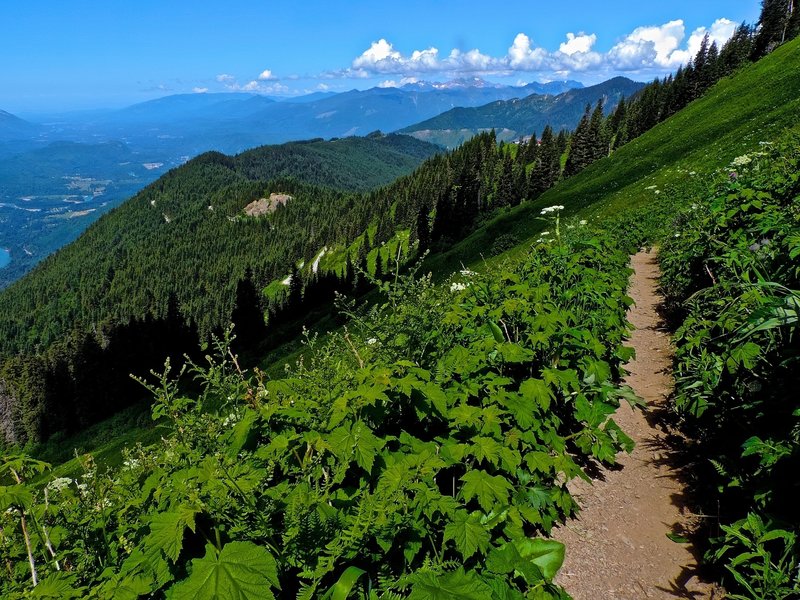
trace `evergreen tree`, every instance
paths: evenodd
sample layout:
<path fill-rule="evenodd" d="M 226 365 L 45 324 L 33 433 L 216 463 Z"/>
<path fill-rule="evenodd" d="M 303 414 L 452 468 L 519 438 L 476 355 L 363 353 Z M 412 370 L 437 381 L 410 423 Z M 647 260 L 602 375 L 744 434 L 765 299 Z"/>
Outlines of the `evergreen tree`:
<path fill-rule="evenodd" d="M 609 143 L 604 113 L 603 100 L 599 99 L 591 116 L 587 136 L 587 140 L 589 152 L 588 160 L 589 164 L 606 156 L 609 154 Z"/>
<path fill-rule="evenodd" d="M 510 206 L 519 202 L 515 197 L 513 163 L 510 153 L 506 151 L 500 163 L 499 161 L 495 177 L 495 182 L 494 205 L 498 207 Z"/>
<path fill-rule="evenodd" d="M 762 0 L 762 8 L 758 24 L 758 31 L 755 37 L 753 47 L 753 58 L 756 60 L 771 52 L 777 46 L 797 36 L 800 25 L 794 0 Z"/>
<path fill-rule="evenodd" d="M 252 270 L 248 267 L 243 277 L 237 284 L 235 305 L 231 315 L 231 320 L 235 327 L 237 345 L 239 350 L 253 348 L 265 337 L 267 332 L 264 320 L 264 309 L 258 292 L 253 282 Z"/>
<path fill-rule="evenodd" d="M 423 204 L 419 206 L 415 227 L 415 233 L 418 244 L 418 252 L 421 254 L 430 248 L 431 237 L 428 211 L 426 206 Z"/>
<path fill-rule="evenodd" d="M 587 104 L 583 115 L 570 140 L 569 148 L 569 152 L 564 170 L 564 176 L 568 177 L 576 174 L 582 170 L 591 162 L 592 148 L 592 142 L 590 138 L 590 132 L 591 106 Z"/>

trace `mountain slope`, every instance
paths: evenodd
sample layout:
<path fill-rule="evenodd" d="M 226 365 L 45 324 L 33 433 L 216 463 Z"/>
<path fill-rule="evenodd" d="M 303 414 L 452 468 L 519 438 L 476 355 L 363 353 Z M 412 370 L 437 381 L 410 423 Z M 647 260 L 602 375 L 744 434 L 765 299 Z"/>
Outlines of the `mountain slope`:
<path fill-rule="evenodd" d="M 455 108 L 433 118 L 405 128 L 399 131 L 427 141 L 452 148 L 480 131 L 495 129 L 500 139 L 510 140 L 536 132 L 540 133 L 548 124 L 556 131 L 564 129 L 574 129 L 581 117 L 587 104 L 593 105 L 603 98 L 607 112 L 613 109 L 622 97 L 630 97 L 645 85 L 620 76 L 597 85 L 585 88 L 571 90 L 555 96 L 532 95 L 521 99 L 494 102 L 480 107 L 464 108 Z"/>
<path fill-rule="evenodd" d="M 229 313 L 237 281 L 248 265 L 268 281 L 284 271 L 297 257 L 309 254 L 357 229 L 353 236 L 363 231 L 365 205 L 352 203 L 352 193 L 392 181 L 438 151 L 436 147 L 405 136 L 389 135 L 324 142 L 318 141 L 259 148 L 234 157 L 209 152 L 172 171 L 99 220 L 76 241 L 45 260 L 34 271 L 1 293 L 0 320 L 4 349 L 28 345 L 24 338 L 46 346 L 75 326 L 107 320 L 111 315 L 143 317 L 159 304 L 163 313 L 169 293 L 176 293 L 195 318 L 218 322 L 216 299 L 223 298 Z M 295 199 L 269 219 L 245 219 L 242 210 L 249 202 L 272 193 L 289 192 Z M 140 289 L 128 289 L 140 282 L 143 267 L 156 277 Z M 325 183 L 327 188 L 313 188 L 298 182 Z M 218 289 L 201 289 L 218 283 Z"/>

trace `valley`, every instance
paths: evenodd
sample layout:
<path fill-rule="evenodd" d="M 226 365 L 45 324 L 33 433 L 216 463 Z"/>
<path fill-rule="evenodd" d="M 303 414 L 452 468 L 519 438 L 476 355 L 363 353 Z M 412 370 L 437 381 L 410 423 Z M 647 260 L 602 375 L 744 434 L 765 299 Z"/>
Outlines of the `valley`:
<path fill-rule="evenodd" d="M 492 85 L 480 79 L 442 83 L 419 82 L 398 88 L 375 88 L 367 90 L 279 99 L 244 93 L 174 95 L 118 110 L 31 116 L 27 121 L 5 112 L 0 125 L 0 241 L 11 250 L 11 262 L 0 267 L 0 289 L 12 283 L 50 254 L 76 238 L 88 225 L 154 180 L 198 154 L 212 150 L 235 154 L 256 146 L 304 139 L 363 136 L 377 130 L 390 132 L 457 106 L 476 106 L 487 102 L 537 94 L 547 98 L 582 86 L 578 82 L 569 81 L 513 86 Z M 563 118 L 562 127 L 573 127 L 580 115 Z"/>

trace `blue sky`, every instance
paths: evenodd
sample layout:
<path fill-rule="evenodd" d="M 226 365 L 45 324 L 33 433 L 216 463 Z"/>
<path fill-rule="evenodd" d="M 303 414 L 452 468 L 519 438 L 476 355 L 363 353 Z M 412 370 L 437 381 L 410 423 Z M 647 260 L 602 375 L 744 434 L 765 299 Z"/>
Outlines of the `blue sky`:
<path fill-rule="evenodd" d="M 575 0 L 571 2 L 439 0 L 390 2 L 304 0 L 299 2 L 138 0 L 129 2 L 74 0 L 27 0 L 23 2 L 4 2 L 0 12 L 0 109 L 21 113 L 121 106 L 174 93 L 247 90 L 274 95 L 291 95 L 326 89 L 334 91 L 378 85 L 398 85 L 415 79 L 436 80 L 477 76 L 493 81 L 515 83 L 571 78 L 591 84 L 620 73 L 642 81 L 671 71 L 689 55 L 706 30 L 722 41 L 737 23 L 757 21 L 760 1 L 674 0 L 668 2 Z"/>

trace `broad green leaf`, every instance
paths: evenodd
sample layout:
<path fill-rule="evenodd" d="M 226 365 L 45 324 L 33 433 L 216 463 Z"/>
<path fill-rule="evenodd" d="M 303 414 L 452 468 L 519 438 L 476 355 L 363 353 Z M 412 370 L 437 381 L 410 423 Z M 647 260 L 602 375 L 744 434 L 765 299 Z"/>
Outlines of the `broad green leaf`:
<path fill-rule="evenodd" d="M 354 566 L 349 566 L 342 574 L 339 579 L 328 591 L 323 597 L 323 600 L 346 600 L 359 578 L 367 572 Z"/>
<path fill-rule="evenodd" d="M 442 574 L 426 572 L 413 574 L 410 578 L 413 582 L 409 600 L 486 600 L 492 597 L 492 589 L 478 577 L 474 571 L 465 572 L 462 568 L 458 570 Z"/>
<path fill-rule="evenodd" d="M 148 546 L 160 549 L 174 562 L 178 559 L 182 546 L 185 528 L 189 527 L 193 532 L 195 527 L 195 516 L 198 510 L 182 507 L 179 510 L 155 514 L 150 521 L 150 532 L 146 538 L 145 542 Z"/>
<path fill-rule="evenodd" d="M 519 427 L 527 430 L 534 426 L 536 422 L 536 417 L 539 412 L 537 405 L 531 397 L 523 394 L 508 393 L 504 394 L 497 394 L 498 399 L 512 414 Z"/>
<path fill-rule="evenodd" d="M 469 448 L 472 455 L 480 461 L 485 460 L 496 466 L 499 461 L 502 447 L 497 441 L 492 438 L 483 436 L 478 436 L 472 439 L 472 443 Z"/>
<path fill-rule="evenodd" d="M 536 403 L 543 411 L 547 411 L 553 398 L 553 394 L 546 382 L 540 379 L 531 378 L 526 380 L 520 385 L 519 392 L 523 397 Z"/>
<path fill-rule="evenodd" d="M 556 574 L 562 565 L 565 557 L 565 545 L 555 540 L 540 538 L 529 539 L 517 540 L 515 544 L 521 556 L 539 567 L 543 575 L 550 581 Z"/>
<path fill-rule="evenodd" d="M 202 558 L 193 560 L 189 577 L 171 587 L 167 596 L 172 600 L 270 600 L 274 598 L 271 588 L 279 588 L 276 563 L 274 559 L 265 549 L 250 542 L 230 542 L 219 552 L 210 544 L 206 546 L 206 555 Z"/>
<path fill-rule="evenodd" d="M 32 501 L 32 493 L 23 485 L 14 485 L 12 486 L 0 486 L 0 512 L 4 512 L 11 506 L 25 508 L 29 507 Z"/>
<path fill-rule="evenodd" d="M 532 539 L 522 538 L 506 544 L 491 551 L 486 562 L 487 569 L 498 574 L 505 574 L 516 572 L 522 575 L 529 584 L 535 584 L 543 578 L 551 581 L 564 561 L 565 549 L 563 544 L 554 540 L 539 538 Z"/>
<path fill-rule="evenodd" d="M 493 476 L 481 470 L 472 470 L 467 473 L 461 478 L 464 483 L 462 490 L 465 501 L 469 502 L 473 498 L 477 497 L 478 503 L 485 512 L 489 512 L 493 509 L 507 504 L 512 488 L 511 484 L 507 480 L 501 476 Z"/>
<path fill-rule="evenodd" d="M 441 415 L 446 417 L 448 414 L 448 399 L 446 394 L 439 385 L 432 383 L 427 383 L 421 388 L 426 398 L 431 401 L 432 404 Z"/>
<path fill-rule="evenodd" d="M 229 435 L 228 454 L 235 457 L 251 439 L 253 426 L 259 417 L 259 414 L 252 410 L 248 409 L 242 417 L 234 426 Z"/>
<path fill-rule="evenodd" d="M 495 341 L 499 343 L 502 343 L 506 341 L 504 334 L 500 328 L 494 321 L 488 323 L 489 328 L 492 335 Z"/>
<path fill-rule="evenodd" d="M 481 518 L 479 513 L 470 514 L 461 509 L 454 516 L 452 521 L 446 525 L 444 532 L 444 541 L 453 540 L 457 549 L 466 561 L 478 551 L 484 553 L 489 546 L 491 537 L 485 526 L 481 522 Z"/>
<path fill-rule="evenodd" d="M 85 596 L 84 592 L 85 588 L 76 585 L 77 574 L 58 571 L 48 575 L 39 581 L 38 585 L 32 591 L 30 597 L 35 598 L 61 600 L 68 600 L 82 598 Z"/>
<path fill-rule="evenodd" d="M 329 434 L 328 441 L 333 452 L 341 459 L 346 459 L 353 455 L 358 465 L 368 472 L 372 469 L 375 457 L 386 442 L 375 436 L 367 425 L 362 421 L 358 421 L 350 425 L 343 425 Z"/>

